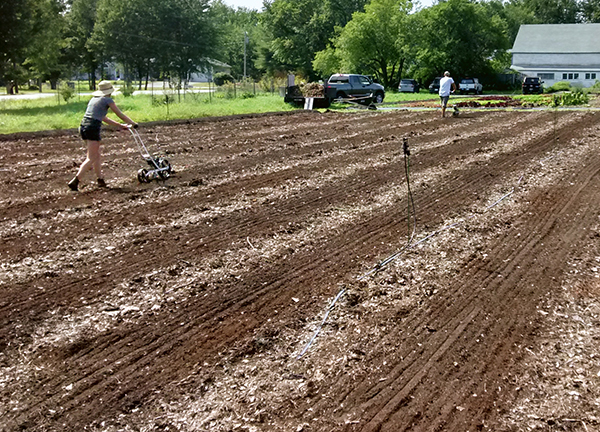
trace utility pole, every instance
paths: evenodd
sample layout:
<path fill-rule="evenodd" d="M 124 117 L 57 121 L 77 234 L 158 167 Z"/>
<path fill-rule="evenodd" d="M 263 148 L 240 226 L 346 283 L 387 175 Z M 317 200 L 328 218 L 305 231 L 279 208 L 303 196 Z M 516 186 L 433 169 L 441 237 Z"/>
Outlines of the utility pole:
<path fill-rule="evenodd" d="M 244 65 L 243 78 L 245 81 L 247 73 L 246 72 L 246 63 L 247 53 L 248 35 L 246 31 L 244 33 Z"/>

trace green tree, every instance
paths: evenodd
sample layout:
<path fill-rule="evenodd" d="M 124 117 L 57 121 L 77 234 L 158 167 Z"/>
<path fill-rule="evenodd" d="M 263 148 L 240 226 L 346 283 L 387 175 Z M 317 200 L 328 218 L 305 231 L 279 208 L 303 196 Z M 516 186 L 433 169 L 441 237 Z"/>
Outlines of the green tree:
<path fill-rule="evenodd" d="M 112 58 L 123 66 L 125 71 L 124 78 L 126 82 L 130 83 L 133 76 L 137 77 L 141 83 L 142 79 L 148 75 L 148 69 L 149 61 L 155 49 L 155 45 L 152 41 L 155 35 L 156 27 L 151 2 L 140 0 L 119 1 L 115 0 L 102 0 L 98 5 L 97 17 L 92 37 L 88 44 L 99 58 L 99 53 L 105 53 L 107 57 Z"/>
<path fill-rule="evenodd" d="M 256 39 L 256 45 L 255 49 L 256 53 L 255 66 L 261 74 L 265 74 L 270 77 L 284 76 L 289 71 L 294 69 L 292 68 L 288 68 L 282 64 L 282 62 L 277 59 L 272 49 L 273 34 L 269 30 L 265 24 L 263 19 L 264 15 L 261 14 L 255 33 L 258 37 Z"/>
<path fill-rule="evenodd" d="M 355 11 L 362 10 L 366 0 L 275 0 L 271 3 L 265 3 L 265 9 L 261 16 L 268 44 L 262 47 L 261 63 L 264 68 L 272 70 L 282 69 L 296 72 L 309 79 L 315 78 L 312 62 L 314 58 L 315 53 L 325 49 L 330 40 L 335 34 L 335 26 L 344 27 Z"/>
<path fill-rule="evenodd" d="M 509 47 L 506 22 L 498 14 L 490 15 L 490 9 L 483 5 L 465 0 L 448 0 L 422 10 L 412 17 L 414 36 L 411 42 L 417 65 L 414 71 L 414 76 L 423 81 L 428 81 L 448 70 L 456 77 L 475 76 L 484 76 L 492 73 L 492 60 L 503 55 Z"/>
<path fill-rule="evenodd" d="M 520 26 L 524 24 L 534 24 L 538 22 L 533 12 L 526 8 L 523 0 L 511 0 L 504 2 L 501 0 L 492 0 L 481 5 L 488 10 L 487 13 L 491 16 L 498 16 L 505 22 L 506 28 L 506 34 L 509 46 L 512 46 L 519 30 Z"/>
<path fill-rule="evenodd" d="M 524 7 L 533 14 L 539 24 L 558 24 L 577 23 L 579 20 L 580 7 L 577 0 L 523 0 Z M 581 4 L 585 4 L 587 0 L 583 0 Z"/>
<path fill-rule="evenodd" d="M 589 23 L 600 23 L 600 0 L 587 0 L 580 3 L 582 20 Z"/>
<path fill-rule="evenodd" d="M 211 7 L 211 14 L 218 30 L 218 49 L 217 58 L 231 66 L 231 72 L 233 76 L 240 78 L 244 76 L 244 69 L 246 72 L 246 76 L 256 78 L 260 77 L 260 72 L 255 65 L 258 56 L 257 49 L 262 33 L 258 30 L 259 20 L 259 12 L 244 8 L 235 9 L 227 5 L 221 0 L 216 0 Z M 244 50 L 246 54 L 244 59 Z"/>
<path fill-rule="evenodd" d="M 208 59 L 215 57 L 216 52 L 217 32 L 209 14 L 209 0 L 170 0 L 159 2 L 158 12 L 160 17 L 158 33 L 161 39 L 160 48 L 160 65 L 164 73 L 174 74 L 181 80 L 187 79 L 190 73 L 206 68 Z"/>
<path fill-rule="evenodd" d="M 94 90 L 96 85 L 96 73 L 102 58 L 102 54 L 92 40 L 99 0 L 72 0 L 69 11 L 66 16 L 66 27 L 65 38 L 66 48 L 65 61 L 74 69 L 82 68 L 88 74 L 90 90 Z"/>
<path fill-rule="evenodd" d="M 64 64 L 65 43 L 64 38 L 65 27 L 64 6 L 59 0 L 35 0 L 30 11 L 33 29 L 27 49 L 27 57 L 24 64 L 28 69 L 31 77 L 37 79 L 41 90 L 41 81 L 50 80 L 52 88 L 56 88 L 57 81 L 67 70 Z"/>
<path fill-rule="evenodd" d="M 125 67 L 125 79 L 129 81 L 134 72 L 141 81 L 143 76 L 147 77 L 152 64 L 164 75 L 184 82 L 191 73 L 206 65 L 207 59 L 215 53 L 216 32 L 208 14 L 208 0 L 130 0 L 126 2 L 119 0 L 101 0 L 98 9 L 98 15 L 92 39 L 97 47 L 96 51 L 102 51 Z"/>
<path fill-rule="evenodd" d="M 324 10 L 332 17 L 333 21 L 336 26 L 343 26 L 351 20 L 354 13 L 364 11 L 365 5 L 370 1 L 362 0 L 329 0 L 324 3 Z"/>
<path fill-rule="evenodd" d="M 313 66 L 324 74 L 330 74 L 337 65 L 339 72 L 359 72 L 374 75 L 386 88 L 397 87 L 408 55 L 407 39 L 410 32 L 408 25 L 408 15 L 413 5 L 407 0 L 372 0 L 365 8 L 365 12 L 357 12 L 353 14 L 352 19 L 340 32 L 334 43 L 335 49 L 328 48 L 316 54 Z"/>
<path fill-rule="evenodd" d="M 328 77 L 335 73 L 339 73 L 343 71 L 342 64 L 342 55 L 341 50 L 338 50 L 331 46 L 328 46 L 327 48 L 316 53 L 313 62 L 313 66 L 314 70 L 320 73 L 323 78 Z"/>
<path fill-rule="evenodd" d="M 7 93 L 12 94 L 18 91 L 18 84 L 24 81 L 26 74 L 22 65 L 26 57 L 26 52 L 33 28 L 33 24 L 31 14 L 32 5 L 30 0 L 0 0 L 0 15 L 1 19 L 0 32 L 0 76 L 5 82 L 7 89 Z"/>

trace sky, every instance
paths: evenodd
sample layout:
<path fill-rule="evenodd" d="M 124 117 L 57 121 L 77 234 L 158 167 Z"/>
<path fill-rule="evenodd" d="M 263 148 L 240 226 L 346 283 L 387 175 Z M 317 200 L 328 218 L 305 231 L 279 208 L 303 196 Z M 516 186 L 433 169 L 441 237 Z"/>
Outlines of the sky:
<path fill-rule="evenodd" d="M 263 0 L 224 0 L 227 5 L 234 7 L 245 7 L 249 9 L 255 9 L 260 11 L 262 10 Z M 434 0 L 420 0 L 421 6 L 426 7 L 431 6 Z"/>

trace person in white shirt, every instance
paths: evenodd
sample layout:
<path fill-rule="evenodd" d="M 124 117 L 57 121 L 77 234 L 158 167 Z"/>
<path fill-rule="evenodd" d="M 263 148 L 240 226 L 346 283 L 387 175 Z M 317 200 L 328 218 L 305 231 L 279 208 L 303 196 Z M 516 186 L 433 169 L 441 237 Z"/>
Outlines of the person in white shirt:
<path fill-rule="evenodd" d="M 456 86 L 454 80 L 450 76 L 450 72 L 446 71 L 443 78 L 441 78 L 440 83 L 439 94 L 441 101 L 442 113 L 442 117 L 445 117 L 445 113 L 450 94 L 456 91 Z"/>

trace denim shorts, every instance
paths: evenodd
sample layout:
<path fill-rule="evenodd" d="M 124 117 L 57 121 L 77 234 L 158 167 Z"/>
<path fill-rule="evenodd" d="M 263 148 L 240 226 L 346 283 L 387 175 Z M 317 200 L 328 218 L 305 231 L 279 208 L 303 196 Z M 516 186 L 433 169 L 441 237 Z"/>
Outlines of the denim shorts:
<path fill-rule="evenodd" d="M 100 134 L 102 122 L 94 119 L 84 118 L 81 123 L 79 129 L 80 135 L 83 140 L 98 141 L 102 140 Z"/>
<path fill-rule="evenodd" d="M 446 107 L 449 100 L 449 96 L 440 96 L 441 103 L 443 107 Z"/>

